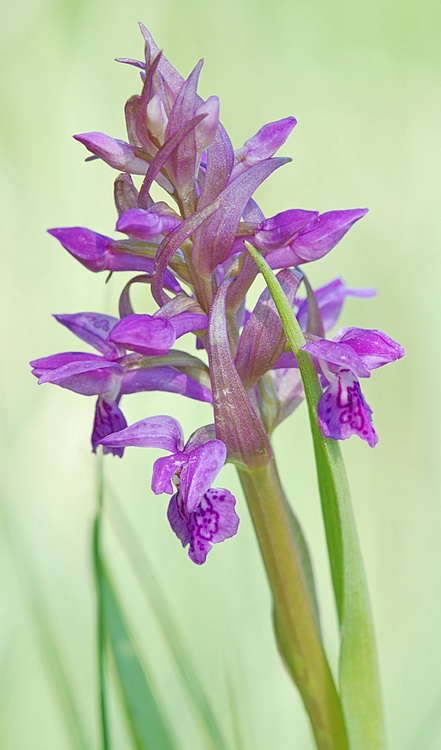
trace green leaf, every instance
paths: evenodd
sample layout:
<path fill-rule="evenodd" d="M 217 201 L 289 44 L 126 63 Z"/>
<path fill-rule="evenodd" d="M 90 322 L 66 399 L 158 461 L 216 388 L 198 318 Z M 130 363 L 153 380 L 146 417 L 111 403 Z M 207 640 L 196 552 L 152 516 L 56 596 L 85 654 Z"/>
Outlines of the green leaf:
<path fill-rule="evenodd" d="M 121 698 L 125 711 L 128 727 L 135 747 L 139 750 L 178 750 L 178 745 L 173 737 L 146 672 L 142 664 L 135 645 L 108 574 L 103 565 L 102 570 L 102 583 L 103 603 L 109 643 L 112 655 Z"/>
<path fill-rule="evenodd" d="M 118 502 L 114 494 L 109 490 L 110 502 L 108 506 L 108 511 L 113 521 L 113 526 L 119 537 L 133 570 L 145 595 L 146 600 L 151 607 L 159 625 L 183 684 L 186 688 L 188 697 L 191 702 L 197 719 L 205 737 L 204 748 L 210 747 L 214 750 L 228 750 L 229 747 L 200 680 L 193 666 L 192 659 L 182 637 L 182 631 L 178 626 L 169 603 L 157 578 L 156 574 Z"/>
<path fill-rule="evenodd" d="M 367 588 L 352 509 L 348 484 L 339 444 L 331 439 L 324 438 L 318 425 L 317 406 L 322 393 L 317 374 L 310 356 L 299 348 L 306 343 L 296 318 L 274 274 L 268 264 L 254 248 L 248 246 L 249 251 L 263 275 L 276 305 L 289 343 L 297 359 L 303 382 L 311 426 L 325 529 L 336 604 L 341 628 L 340 661 L 339 665 L 341 698 L 348 731 L 351 750 L 382 750 L 385 746 L 381 701 L 374 635 Z"/>

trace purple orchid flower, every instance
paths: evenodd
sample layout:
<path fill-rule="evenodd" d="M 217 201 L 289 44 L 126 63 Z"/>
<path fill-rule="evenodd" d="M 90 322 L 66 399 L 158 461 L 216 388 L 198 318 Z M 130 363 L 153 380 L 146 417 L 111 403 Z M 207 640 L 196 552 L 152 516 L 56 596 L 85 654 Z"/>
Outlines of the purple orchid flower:
<path fill-rule="evenodd" d="M 301 347 L 317 360 L 317 366 L 329 383 L 319 402 L 318 411 L 319 423 L 325 437 L 336 439 L 346 439 L 355 434 L 367 442 L 373 448 L 379 440 L 372 424 L 372 411 L 362 395 L 358 377 L 370 377 L 370 371 L 400 358 L 404 355 L 404 349 L 396 342 L 380 331 L 355 328 L 342 328 L 334 337 L 332 341 L 320 340 L 312 341 Z"/>
<path fill-rule="evenodd" d="M 168 521 L 184 547 L 189 546 L 188 555 L 195 564 L 203 564 L 213 544 L 221 542 L 237 533 L 239 519 L 235 511 L 235 498 L 227 489 L 214 489 L 210 486 L 226 461 L 227 448 L 221 440 L 214 439 L 203 442 L 191 438 L 185 445 L 182 430 L 178 420 L 168 416 L 158 416 L 144 419 L 120 431 L 105 437 L 100 442 L 103 446 L 119 449 L 129 446 L 161 448 L 167 450 L 171 455 L 156 460 L 153 468 L 152 489 L 155 494 L 173 494 L 168 507 Z M 175 485 L 178 489 L 173 495 Z"/>
<path fill-rule="evenodd" d="M 38 384 L 53 383 L 83 395 L 98 395 L 92 434 L 92 448 L 95 453 L 100 439 L 127 426 L 127 422 L 119 406 L 121 396 L 130 393 L 159 390 L 181 394 L 197 400 L 211 402 L 212 396 L 205 386 L 185 373 L 166 363 L 157 367 L 136 367 L 136 360 L 130 367 L 123 364 L 126 350 L 111 338 L 116 330 L 118 340 L 118 328 L 127 318 L 121 321 L 111 316 L 94 313 L 81 313 L 70 315 L 55 315 L 57 321 L 69 328 L 75 335 L 99 351 L 101 355 L 73 352 L 57 354 L 31 361 L 32 373 L 39 379 Z M 175 341 L 179 328 L 179 323 L 174 327 L 166 321 L 146 315 L 150 322 L 141 331 L 148 341 L 150 334 L 154 352 L 163 354 L 169 350 L 171 340 Z M 123 448 L 103 450 L 122 457 Z M 146 348 L 150 354 L 153 350 Z M 128 318 L 139 317 L 134 315 Z"/>
<path fill-rule="evenodd" d="M 273 269 L 296 266 L 322 258 L 333 249 L 351 227 L 368 212 L 368 209 L 347 209 L 349 210 L 332 211 L 316 216 L 293 237 L 289 243 L 276 249 L 270 250 L 266 256 L 266 260 Z M 271 229 L 274 233 L 275 226 Z M 283 217 L 282 213 L 279 217 Z M 265 230 L 261 231 L 265 234 Z"/>
<path fill-rule="evenodd" d="M 154 269 L 154 258 L 131 254 L 127 251 L 123 241 L 117 241 L 88 229 L 80 227 L 49 228 L 48 233 L 58 239 L 62 246 L 88 269 L 94 272 L 107 271 L 144 271 L 152 276 Z M 182 289 L 168 268 L 164 280 L 165 286 L 178 293 Z M 152 246 L 152 253 L 153 257 L 157 246 Z"/>

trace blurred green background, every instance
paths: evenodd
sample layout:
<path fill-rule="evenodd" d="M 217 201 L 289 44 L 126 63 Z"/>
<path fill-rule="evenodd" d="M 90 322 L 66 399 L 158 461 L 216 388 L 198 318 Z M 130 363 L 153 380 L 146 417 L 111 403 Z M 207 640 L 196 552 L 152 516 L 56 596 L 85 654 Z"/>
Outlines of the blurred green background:
<path fill-rule="evenodd" d="M 3 750 L 63 750 L 71 745 L 37 636 L 35 608 L 29 604 L 29 585 L 38 580 L 70 674 L 88 732 L 96 738 L 93 583 L 89 547 L 95 500 L 95 459 L 88 451 L 94 401 L 52 386 L 38 388 L 26 365 L 29 359 L 81 347 L 50 315 L 96 309 L 114 314 L 121 276 L 104 286 L 104 277 L 88 273 L 45 233 L 46 227 L 80 225 L 111 235 L 115 219 L 112 197 L 112 170 L 101 163 L 84 164 L 85 150 L 69 136 L 96 129 L 124 139 L 123 102 L 140 88 L 136 71 L 112 62 L 114 56 L 142 57 L 142 41 L 135 22 L 142 19 L 174 65 L 186 76 L 202 55 L 206 60 L 200 87 L 201 96 L 220 95 L 222 119 L 237 148 L 264 123 L 293 114 L 300 122 L 282 151 L 294 160 L 267 181 L 257 197 L 267 216 L 291 207 L 326 210 L 369 206 L 370 212 L 325 259 L 308 270 L 315 285 L 341 275 L 348 284 L 377 287 L 378 299 L 347 301 L 342 324 L 383 329 L 407 348 L 406 359 L 377 373 L 364 387 L 381 441 L 373 452 L 354 437 L 344 448 L 373 605 L 391 750 L 435 750 L 441 747 L 441 533 L 439 355 L 440 193 L 440 10 L 434 0 L 371 0 L 367 4 L 340 0 L 222 0 L 161 0 L 157 4 L 130 0 L 39 0 L 8 4 L 2 24 L 2 254 L 3 385 L 1 391 L 2 578 L 0 638 L 0 744 Z M 231 466 L 225 469 L 218 483 L 237 491 L 241 527 L 238 537 L 213 550 L 204 568 L 193 566 L 167 526 L 164 499 L 151 496 L 148 483 L 155 452 L 129 449 L 123 461 L 106 459 L 108 504 L 116 493 L 175 612 L 201 678 L 210 693 L 227 734 L 233 735 L 235 705 L 246 749 L 308 750 L 312 744 L 301 704 L 278 659 L 271 631 L 269 594 L 246 509 Z M 276 450 L 288 495 L 304 525 L 313 551 L 329 653 L 336 664 L 336 632 L 310 439 L 303 407 L 275 435 Z M 150 607 L 146 604 L 112 525 L 106 527 L 106 545 L 118 586 L 164 706 L 185 750 L 204 748 Z M 124 403 L 128 423 L 157 412 L 177 415 L 187 432 L 210 419 L 210 408 L 167 394 L 137 394 Z M 115 717 L 116 749 L 130 748 L 119 721 Z"/>

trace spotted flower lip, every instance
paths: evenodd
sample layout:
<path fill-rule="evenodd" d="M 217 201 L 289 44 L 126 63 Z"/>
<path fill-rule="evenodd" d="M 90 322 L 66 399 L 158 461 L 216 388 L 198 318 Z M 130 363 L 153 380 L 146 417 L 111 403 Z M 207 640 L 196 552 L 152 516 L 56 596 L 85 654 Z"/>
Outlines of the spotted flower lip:
<path fill-rule="evenodd" d="M 404 356 L 404 349 L 395 341 L 382 332 L 375 329 L 345 328 L 337 332 L 332 341 L 321 339 L 309 342 L 301 348 L 309 353 L 316 361 L 317 367 L 325 376 L 329 383 L 320 400 L 318 408 L 319 423 L 325 437 L 336 439 L 346 439 L 355 433 L 372 447 L 377 443 L 378 439 L 372 424 L 372 411 L 361 393 L 358 377 L 370 377 L 370 371 Z"/>
<path fill-rule="evenodd" d="M 168 519 L 173 529 L 184 547 L 189 545 L 189 558 L 198 565 L 203 563 L 213 543 L 218 543 L 234 535 L 237 531 L 239 520 L 235 511 L 235 498 L 228 490 L 211 488 L 211 484 L 225 463 L 227 452 L 225 444 L 221 440 L 213 439 L 191 448 L 191 440 L 184 446 L 182 427 L 177 420 L 168 416 L 158 416 L 144 419 L 118 432 L 108 435 L 100 441 L 103 446 L 121 449 L 128 446 L 161 448 L 167 450 L 171 455 L 156 459 L 153 469 L 152 489 L 155 494 L 173 494 L 173 481 L 178 485 L 178 489 L 171 499 L 168 510 Z"/>

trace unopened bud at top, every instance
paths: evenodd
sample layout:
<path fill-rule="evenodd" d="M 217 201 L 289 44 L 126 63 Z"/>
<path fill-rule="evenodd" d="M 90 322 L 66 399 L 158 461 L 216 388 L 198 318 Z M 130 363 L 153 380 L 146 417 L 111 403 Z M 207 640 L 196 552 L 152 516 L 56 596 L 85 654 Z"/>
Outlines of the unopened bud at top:
<path fill-rule="evenodd" d="M 148 129 L 153 137 L 162 145 L 164 142 L 168 119 L 163 103 L 158 94 L 154 94 L 148 103 L 146 113 Z"/>
<path fill-rule="evenodd" d="M 107 163 L 110 166 L 122 172 L 144 175 L 147 171 L 148 166 L 148 162 L 136 156 L 133 149 L 127 142 L 113 138 L 101 132 L 92 132 L 72 136 L 77 140 L 87 147 L 87 149 Z"/>
<path fill-rule="evenodd" d="M 219 98 L 216 96 L 211 96 L 196 110 L 196 116 L 204 114 L 206 115 L 196 126 L 195 130 L 196 146 L 197 152 L 201 153 L 209 147 L 214 137 L 219 124 Z"/>

